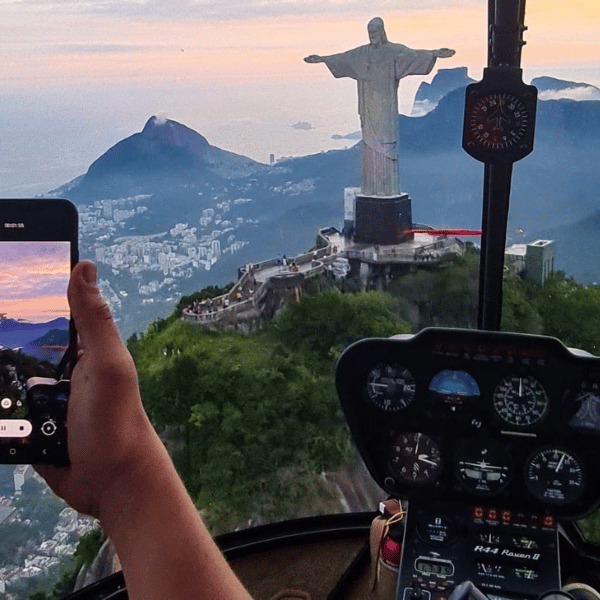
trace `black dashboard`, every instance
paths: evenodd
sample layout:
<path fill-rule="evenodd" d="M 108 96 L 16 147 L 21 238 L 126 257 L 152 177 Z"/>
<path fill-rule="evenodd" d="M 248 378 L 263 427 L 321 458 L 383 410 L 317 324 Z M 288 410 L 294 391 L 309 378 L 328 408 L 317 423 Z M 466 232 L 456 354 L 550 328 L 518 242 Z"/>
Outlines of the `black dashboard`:
<path fill-rule="evenodd" d="M 600 358 L 566 347 L 554 338 L 510 333 L 430 328 L 412 336 L 362 340 L 344 350 L 336 369 L 336 387 L 352 435 L 366 465 L 376 482 L 393 497 L 410 500 L 440 501 L 464 505 L 500 506 L 513 521 L 521 511 L 537 514 L 539 519 L 575 519 L 592 511 L 600 502 Z"/>

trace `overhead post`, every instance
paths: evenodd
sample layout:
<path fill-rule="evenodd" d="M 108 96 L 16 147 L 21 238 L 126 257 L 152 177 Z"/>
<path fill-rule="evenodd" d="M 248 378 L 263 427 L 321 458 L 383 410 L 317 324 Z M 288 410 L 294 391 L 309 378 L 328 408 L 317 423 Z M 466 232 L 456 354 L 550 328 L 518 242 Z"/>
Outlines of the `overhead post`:
<path fill-rule="evenodd" d="M 524 27 L 525 0 L 488 0 L 488 64 L 481 82 L 469 85 L 466 91 L 463 136 L 463 147 L 467 153 L 485 164 L 484 175 L 482 218 L 482 232 L 479 283 L 478 329 L 499 330 L 501 323 L 504 257 L 513 163 L 529 154 L 533 147 L 537 91 L 535 87 L 525 85 L 522 80 L 521 59 Z"/>

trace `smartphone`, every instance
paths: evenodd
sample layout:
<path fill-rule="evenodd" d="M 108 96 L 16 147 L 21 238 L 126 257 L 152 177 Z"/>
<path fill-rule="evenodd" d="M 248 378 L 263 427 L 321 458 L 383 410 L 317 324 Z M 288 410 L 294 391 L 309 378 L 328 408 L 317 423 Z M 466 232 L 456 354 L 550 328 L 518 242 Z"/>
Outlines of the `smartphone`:
<path fill-rule="evenodd" d="M 78 216 L 74 204 L 62 199 L 0 199 L 0 464 L 40 464 L 69 465 L 66 421 L 70 388 L 69 376 L 76 357 L 76 336 L 67 301 L 67 289 L 71 269 L 78 259 Z"/>

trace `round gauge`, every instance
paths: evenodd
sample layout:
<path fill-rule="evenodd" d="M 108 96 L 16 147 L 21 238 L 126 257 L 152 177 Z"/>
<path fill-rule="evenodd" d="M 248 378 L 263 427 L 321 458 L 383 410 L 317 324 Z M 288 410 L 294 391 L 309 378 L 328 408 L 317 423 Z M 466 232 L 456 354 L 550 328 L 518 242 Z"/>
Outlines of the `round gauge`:
<path fill-rule="evenodd" d="M 391 364 L 383 362 L 376 365 L 368 372 L 365 387 L 367 397 L 378 407 L 386 411 L 392 412 L 401 410 L 405 408 L 411 403 L 415 396 L 416 388 L 414 377 L 408 369 L 397 363 Z"/>
<path fill-rule="evenodd" d="M 440 448 L 434 439 L 422 433 L 404 433 L 399 436 L 393 444 L 390 462 L 390 466 L 395 477 L 404 483 L 417 484 L 428 484 L 436 481 L 441 472 L 442 465 Z"/>
<path fill-rule="evenodd" d="M 583 494 L 585 487 L 584 469 L 582 463 L 572 452 L 556 447 L 547 447 L 537 451 L 528 458 L 525 467 L 525 479 L 526 487 L 537 500 L 556 505 L 567 505 L 579 499 Z"/>
<path fill-rule="evenodd" d="M 481 494 L 490 495 L 498 493 L 505 488 L 509 481 L 512 468 L 512 464 L 509 456 L 505 449 L 496 441 L 489 439 L 478 439 L 463 443 L 456 454 L 455 463 L 456 474 L 460 482 L 468 491 Z"/>
<path fill-rule="evenodd" d="M 518 427 L 526 427 L 534 425 L 543 420 L 549 411 L 549 399 L 542 385 L 534 378 L 530 376 L 519 376 L 515 375 L 504 378 L 495 388 L 493 394 L 493 405 L 499 417 L 510 425 Z"/>
<path fill-rule="evenodd" d="M 592 384 L 582 384 L 574 396 L 573 403 L 577 410 L 573 415 L 568 422 L 571 427 L 583 433 L 589 433 L 596 434 L 600 433 L 600 390 L 598 390 L 598 383 Z"/>
<path fill-rule="evenodd" d="M 530 125 L 531 116 L 523 101 L 516 94 L 506 91 L 499 91 L 485 94 L 478 98 L 472 105 L 465 126 L 468 127 L 471 139 L 482 147 L 494 150 L 504 149 L 520 143 L 524 138 Z"/>
<path fill-rule="evenodd" d="M 469 400 L 475 400 L 479 398 L 480 392 L 478 385 L 472 376 L 468 373 L 464 371 L 450 370 L 442 370 L 433 377 L 429 386 L 430 393 L 454 411 L 460 409 Z"/>

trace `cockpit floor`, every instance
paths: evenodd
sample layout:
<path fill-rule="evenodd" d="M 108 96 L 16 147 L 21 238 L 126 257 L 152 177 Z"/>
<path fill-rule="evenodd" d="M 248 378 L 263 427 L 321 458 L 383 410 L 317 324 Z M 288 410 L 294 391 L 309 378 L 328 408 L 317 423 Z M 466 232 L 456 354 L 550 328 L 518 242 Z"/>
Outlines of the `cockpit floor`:
<path fill-rule="evenodd" d="M 327 600 L 352 563 L 369 542 L 366 536 L 297 544 L 278 548 L 230 560 L 230 564 L 251 595 L 256 600 Z M 367 562 L 362 569 L 358 569 L 357 579 L 352 582 L 350 595 L 344 593 L 343 597 L 348 600 L 365 600 L 374 598 L 369 591 L 369 570 Z"/>

